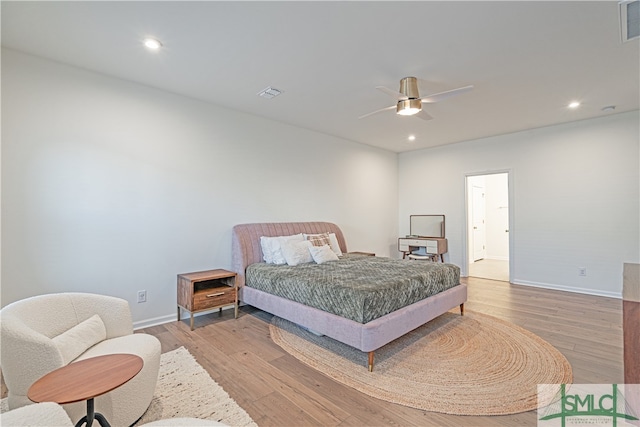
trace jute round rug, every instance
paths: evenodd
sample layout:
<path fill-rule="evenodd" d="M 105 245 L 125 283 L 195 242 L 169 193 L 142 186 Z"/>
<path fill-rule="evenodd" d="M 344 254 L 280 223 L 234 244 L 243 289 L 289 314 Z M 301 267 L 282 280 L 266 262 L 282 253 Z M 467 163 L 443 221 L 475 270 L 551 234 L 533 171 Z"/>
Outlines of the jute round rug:
<path fill-rule="evenodd" d="M 534 334 L 509 322 L 475 312 L 466 312 L 463 317 L 450 311 L 376 351 L 374 372 L 367 372 L 367 354 L 325 336 L 317 336 L 292 323 L 274 316 L 270 326 L 270 333 L 274 342 L 298 359 L 339 382 L 379 399 L 429 411 L 460 415 L 503 415 L 529 411 L 548 404 L 555 399 L 560 384 L 573 382 L 571 366 L 563 355 L 551 345 Z M 541 401 L 537 402 L 538 384 L 546 384 Z"/>

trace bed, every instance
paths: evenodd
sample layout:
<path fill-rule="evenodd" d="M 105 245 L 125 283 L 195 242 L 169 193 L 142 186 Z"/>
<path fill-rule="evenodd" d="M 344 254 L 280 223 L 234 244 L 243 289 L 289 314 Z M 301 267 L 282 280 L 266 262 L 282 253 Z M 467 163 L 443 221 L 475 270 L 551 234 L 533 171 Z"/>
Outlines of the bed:
<path fill-rule="evenodd" d="M 461 314 L 464 314 L 464 303 L 467 298 L 467 286 L 459 283 L 459 268 L 449 264 L 435 267 L 440 272 L 447 270 L 447 280 L 456 282 L 432 295 L 419 297 L 399 308 L 391 307 L 393 311 L 368 318 L 367 314 L 346 316 L 338 307 L 332 311 L 327 307 L 317 308 L 302 300 L 298 301 L 253 287 L 247 281 L 247 272 L 250 281 L 260 277 L 260 268 L 269 270 L 264 263 L 260 240 L 262 236 L 269 237 L 294 235 L 300 233 L 311 234 L 334 233 L 341 250 L 345 255 L 339 262 L 350 262 L 364 264 L 369 264 L 374 261 L 365 256 L 355 257 L 348 254 L 346 241 L 340 228 L 335 224 L 328 222 L 289 222 L 285 223 L 264 223 L 240 224 L 233 227 L 232 234 L 232 270 L 237 273 L 236 283 L 239 290 L 239 301 L 295 323 L 358 349 L 368 354 L 368 370 L 373 371 L 375 350 L 448 311 L 459 306 Z M 433 263 L 418 261 L 392 260 L 387 258 L 382 262 L 401 263 L 400 267 L 425 268 L 424 276 L 431 275 L 426 270 L 433 267 Z M 332 263 L 325 263 L 314 267 L 322 267 Z M 313 266 L 301 266 L 309 271 Z M 416 294 L 416 289 L 407 293 Z M 279 266 L 275 266 L 271 269 L 276 271 Z"/>

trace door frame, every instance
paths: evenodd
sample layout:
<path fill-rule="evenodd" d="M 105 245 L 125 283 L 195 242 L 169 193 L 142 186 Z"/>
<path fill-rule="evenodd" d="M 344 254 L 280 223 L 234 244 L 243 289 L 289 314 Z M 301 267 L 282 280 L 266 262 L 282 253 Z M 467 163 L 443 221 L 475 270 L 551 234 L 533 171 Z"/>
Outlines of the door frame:
<path fill-rule="evenodd" d="M 485 196 L 486 189 L 483 181 L 483 187 L 478 187 L 474 182 L 470 187 L 471 193 L 469 198 L 472 202 L 469 206 L 469 222 L 468 226 L 470 226 L 468 237 L 470 239 L 469 246 L 469 260 L 474 262 L 479 259 L 486 257 L 486 242 L 487 238 L 486 227 L 486 203 L 484 198 Z M 482 218 L 482 225 L 479 226 L 480 230 L 476 230 L 476 226 L 478 222 L 476 207 L 483 207 Z M 481 239 L 482 247 L 481 254 L 477 254 L 479 241 Z M 482 191 L 481 196 L 481 203 L 478 199 L 477 191 Z M 478 239 L 477 231 L 480 233 L 480 239 Z M 469 179 L 472 177 L 467 177 L 467 182 L 469 185 Z M 483 206 L 477 206 L 480 202 Z"/>
<path fill-rule="evenodd" d="M 513 283 L 514 259 L 514 244 L 516 232 L 514 225 L 515 223 L 514 194 L 514 181 L 513 177 L 514 173 L 512 169 L 497 169 L 478 172 L 473 172 L 465 173 L 463 179 L 465 216 L 464 217 L 464 224 L 462 236 L 462 255 L 463 263 L 461 270 L 461 275 L 468 278 L 469 272 L 470 255 L 469 250 L 469 234 L 471 231 L 469 228 L 469 223 L 471 212 L 471 208 L 469 205 L 470 188 L 468 188 L 468 177 L 499 174 L 507 173 L 508 197 L 509 233 L 509 262 L 509 283 Z"/>

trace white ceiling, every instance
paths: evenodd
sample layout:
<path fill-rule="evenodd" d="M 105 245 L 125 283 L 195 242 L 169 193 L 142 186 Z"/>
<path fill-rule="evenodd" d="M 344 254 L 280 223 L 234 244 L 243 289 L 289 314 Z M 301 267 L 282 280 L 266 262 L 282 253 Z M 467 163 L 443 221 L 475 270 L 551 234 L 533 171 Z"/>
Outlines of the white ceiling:
<path fill-rule="evenodd" d="M 274 120 L 398 152 L 429 147 L 610 114 L 602 111 L 603 106 L 616 105 L 615 113 L 639 109 L 640 51 L 638 40 L 621 43 L 617 1 L 491 2 L 182 2 L 2 2 L 2 45 L 15 49 Z M 386 112 L 359 120 L 360 115 L 395 104 L 392 98 L 374 88 L 381 85 L 397 90 L 401 77 L 418 76 L 421 96 L 472 84 L 475 90 L 424 108 L 435 119 L 427 121 Z M 155 36 L 165 45 L 159 53 L 148 52 L 140 41 L 146 36 Z M 270 101 L 255 95 L 269 85 L 285 92 Z M 566 107 L 572 99 L 583 102 L 576 111 Z M 409 134 L 417 136 L 413 143 L 406 141 Z"/>

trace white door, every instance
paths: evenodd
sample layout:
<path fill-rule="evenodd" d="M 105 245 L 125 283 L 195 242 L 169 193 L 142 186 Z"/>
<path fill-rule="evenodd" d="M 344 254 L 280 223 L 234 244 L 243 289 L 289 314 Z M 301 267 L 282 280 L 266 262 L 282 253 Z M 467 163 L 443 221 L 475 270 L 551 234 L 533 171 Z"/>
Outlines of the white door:
<path fill-rule="evenodd" d="M 485 209 L 484 188 L 473 185 L 472 188 L 472 223 L 473 255 L 472 257 L 474 262 L 479 260 L 485 258 L 486 242 Z"/>

